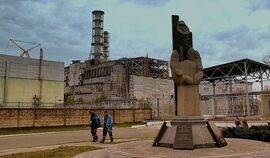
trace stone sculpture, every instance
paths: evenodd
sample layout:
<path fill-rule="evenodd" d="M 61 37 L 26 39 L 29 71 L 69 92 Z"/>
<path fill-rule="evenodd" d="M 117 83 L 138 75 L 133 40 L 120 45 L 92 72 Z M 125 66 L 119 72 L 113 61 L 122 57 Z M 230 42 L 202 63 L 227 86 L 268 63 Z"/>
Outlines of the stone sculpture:
<path fill-rule="evenodd" d="M 190 47 L 187 53 L 187 60 L 178 61 L 182 58 L 180 57 L 179 58 L 179 53 L 175 50 L 173 52 L 171 56 L 171 60 L 170 64 L 172 72 L 172 76 L 174 81 L 176 85 L 198 85 L 202 79 L 203 77 L 203 67 L 201 61 L 200 55 L 197 51 Z"/>
<path fill-rule="evenodd" d="M 222 136 L 220 132 L 216 127 L 214 123 L 209 122 L 202 117 L 200 109 L 199 84 L 203 77 L 203 68 L 199 52 L 192 48 L 192 34 L 189 29 L 183 21 L 179 21 L 179 16 L 173 15 L 172 18 L 173 44 L 173 52 L 172 52 L 170 65 L 175 86 L 175 93 L 176 103 L 175 114 L 174 119 L 170 122 L 172 126 L 169 126 L 164 122 L 152 146 L 157 146 L 170 147 L 176 149 L 189 149 L 209 147 L 219 146 L 220 147 L 227 145 L 226 141 Z"/>

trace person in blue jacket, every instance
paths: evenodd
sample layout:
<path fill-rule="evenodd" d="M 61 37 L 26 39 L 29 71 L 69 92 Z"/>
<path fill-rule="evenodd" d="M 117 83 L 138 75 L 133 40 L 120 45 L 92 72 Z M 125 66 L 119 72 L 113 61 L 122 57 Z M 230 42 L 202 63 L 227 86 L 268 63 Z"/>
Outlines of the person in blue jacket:
<path fill-rule="evenodd" d="M 104 111 L 104 117 L 103 121 L 104 119 L 103 128 L 103 137 L 101 141 L 99 142 L 104 143 L 106 138 L 107 133 L 109 133 L 110 139 L 112 144 L 113 140 L 112 129 L 112 125 L 113 121 L 111 116 L 109 115 L 108 111 Z"/>

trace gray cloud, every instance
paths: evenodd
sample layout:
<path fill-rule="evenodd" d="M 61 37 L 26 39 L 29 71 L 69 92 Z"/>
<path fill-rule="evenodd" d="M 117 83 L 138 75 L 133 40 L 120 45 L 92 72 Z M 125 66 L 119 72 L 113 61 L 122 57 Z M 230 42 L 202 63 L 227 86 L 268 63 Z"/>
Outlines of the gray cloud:
<path fill-rule="evenodd" d="M 256 30 L 253 30 L 244 26 L 242 26 L 235 29 L 226 31 L 220 32 L 215 35 L 217 41 L 220 42 L 224 43 L 233 48 L 235 48 L 239 50 L 255 50 L 253 49 L 257 48 L 258 40 L 262 39 L 261 38 L 257 33 Z"/>
<path fill-rule="evenodd" d="M 128 57 L 145 56 L 148 51 L 151 58 L 168 60 L 171 52 L 171 31 L 170 14 L 177 14 L 184 18 L 193 32 L 194 46 L 201 54 L 203 58 L 204 66 L 210 66 L 246 57 L 258 60 L 263 56 L 269 53 L 270 49 L 262 47 L 268 43 L 270 44 L 270 25 L 265 18 L 269 15 L 266 9 L 270 7 L 268 1 L 250 1 L 249 3 L 238 1 L 235 7 L 225 1 L 215 1 L 215 3 L 204 1 L 199 7 L 194 5 L 195 1 L 161 0 L 132 0 L 128 1 L 124 0 L 107 1 L 61 0 L 52 1 L 46 0 L 0 0 L 0 38 L 0 52 L 4 51 L 9 38 L 13 38 L 23 40 L 41 43 L 44 49 L 45 59 L 65 61 L 67 66 L 72 60 L 79 59 L 84 60 L 88 59 L 91 46 L 91 11 L 97 9 L 104 10 L 105 14 L 104 29 L 109 31 L 111 36 L 111 59 L 116 59 L 124 57 Z M 18 55 L 20 51 L 14 46 L 10 45 L 6 54 Z M 34 50 L 31 55 L 38 58 L 38 50 Z M 179 3 L 184 7 L 179 10 Z M 248 10 L 244 4 L 248 4 Z M 213 8 L 209 10 L 211 4 Z M 264 20 L 259 20 L 263 16 Z M 252 13 L 248 14 L 249 13 L 252 8 Z"/>
<path fill-rule="evenodd" d="M 90 49 L 91 31 L 90 29 L 91 23 L 89 14 L 92 9 L 83 9 L 79 7 L 75 7 L 70 3 L 65 3 L 65 1 L 16 1 L 10 0 L 12 1 L 5 1 L 1 2 L 0 9 L 1 12 L 0 17 L 1 21 L 0 28 L 0 34 L 2 38 L 0 44 L 0 48 L 5 48 L 9 38 L 12 38 L 40 43 L 43 45 L 46 59 L 51 59 L 69 61 L 72 59 L 81 58 L 85 58 L 88 54 Z M 8 54 L 17 55 L 18 50 L 11 44 Z M 38 57 L 37 53 L 34 50 L 32 56 Z M 86 13 L 82 13 L 82 11 L 87 11 Z"/>
<path fill-rule="evenodd" d="M 248 7 L 250 9 L 254 11 L 261 9 L 270 9 L 270 1 L 268 0 L 249 0 Z"/>
<path fill-rule="evenodd" d="M 199 34 L 199 38 L 195 38 L 194 41 L 195 46 L 200 52 L 203 59 L 203 65 L 206 67 L 220 64 L 226 62 L 237 60 L 245 58 L 249 58 L 257 61 L 261 61 L 263 56 L 270 53 L 267 47 L 267 41 L 270 41 L 269 28 L 266 30 L 251 28 L 247 26 L 242 25 L 232 29 L 227 29 L 222 31 Z"/>

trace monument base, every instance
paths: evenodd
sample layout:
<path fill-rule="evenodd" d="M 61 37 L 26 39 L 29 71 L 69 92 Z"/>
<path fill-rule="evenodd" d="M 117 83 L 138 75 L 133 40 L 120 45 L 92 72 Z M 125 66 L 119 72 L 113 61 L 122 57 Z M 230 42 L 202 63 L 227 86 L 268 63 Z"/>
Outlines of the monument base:
<path fill-rule="evenodd" d="M 220 130 L 215 126 L 215 124 L 206 120 L 195 117 L 193 119 L 189 117 L 190 118 L 179 118 L 172 121 L 171 122 L 171 126 L 167 126 L 166 122 L 164 122 L 158 134 L 155 139 L 153 146 L 159 146 L 172 148 L 177 149 L 192 149 L 197 148 L 220 147 L 225 146 L 228 144 L 227 143 L 221 134 Z"/>

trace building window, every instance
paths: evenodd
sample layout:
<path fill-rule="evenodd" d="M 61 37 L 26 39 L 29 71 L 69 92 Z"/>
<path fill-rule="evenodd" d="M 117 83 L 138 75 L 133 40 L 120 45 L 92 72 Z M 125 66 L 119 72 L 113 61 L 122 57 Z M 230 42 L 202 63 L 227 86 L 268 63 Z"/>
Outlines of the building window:
<path fill-rule="evenodd" d="M 104 68 L 101 68 L 101 76 L 104 76 Z"/>
<path fill-rule="evenodd" d="M 98 77 L 102 76 L 100 74 L 100 68 L 98 68 L 97 71 L 98 71 L 97 76 Z"/>
<path fill-rule="evenodd" d="M 92 79 L 94 75 L 94 71 L 92 70 L 91 70 L 91 77 Z"/>
<path fill-rule="evenodd" d="M 109 67 L 106 67 L 106 75 L 110 74 L 109 73 Z"/>
<path fill-rule="evenodd" d="M 97 73 L 97 69 L 94 69 L 94 77 L 97 77 L 98 71 Z"/>
<path fill-rule="evenodd" d="M 113 69 L 111 65 L 110 68 L 109 75 L 110 75 Z"/>
<path fill-rule="evenodd" d="M 270 99 L 269 101 L 269 109 L 268 109 L 270 113 Z"/>

